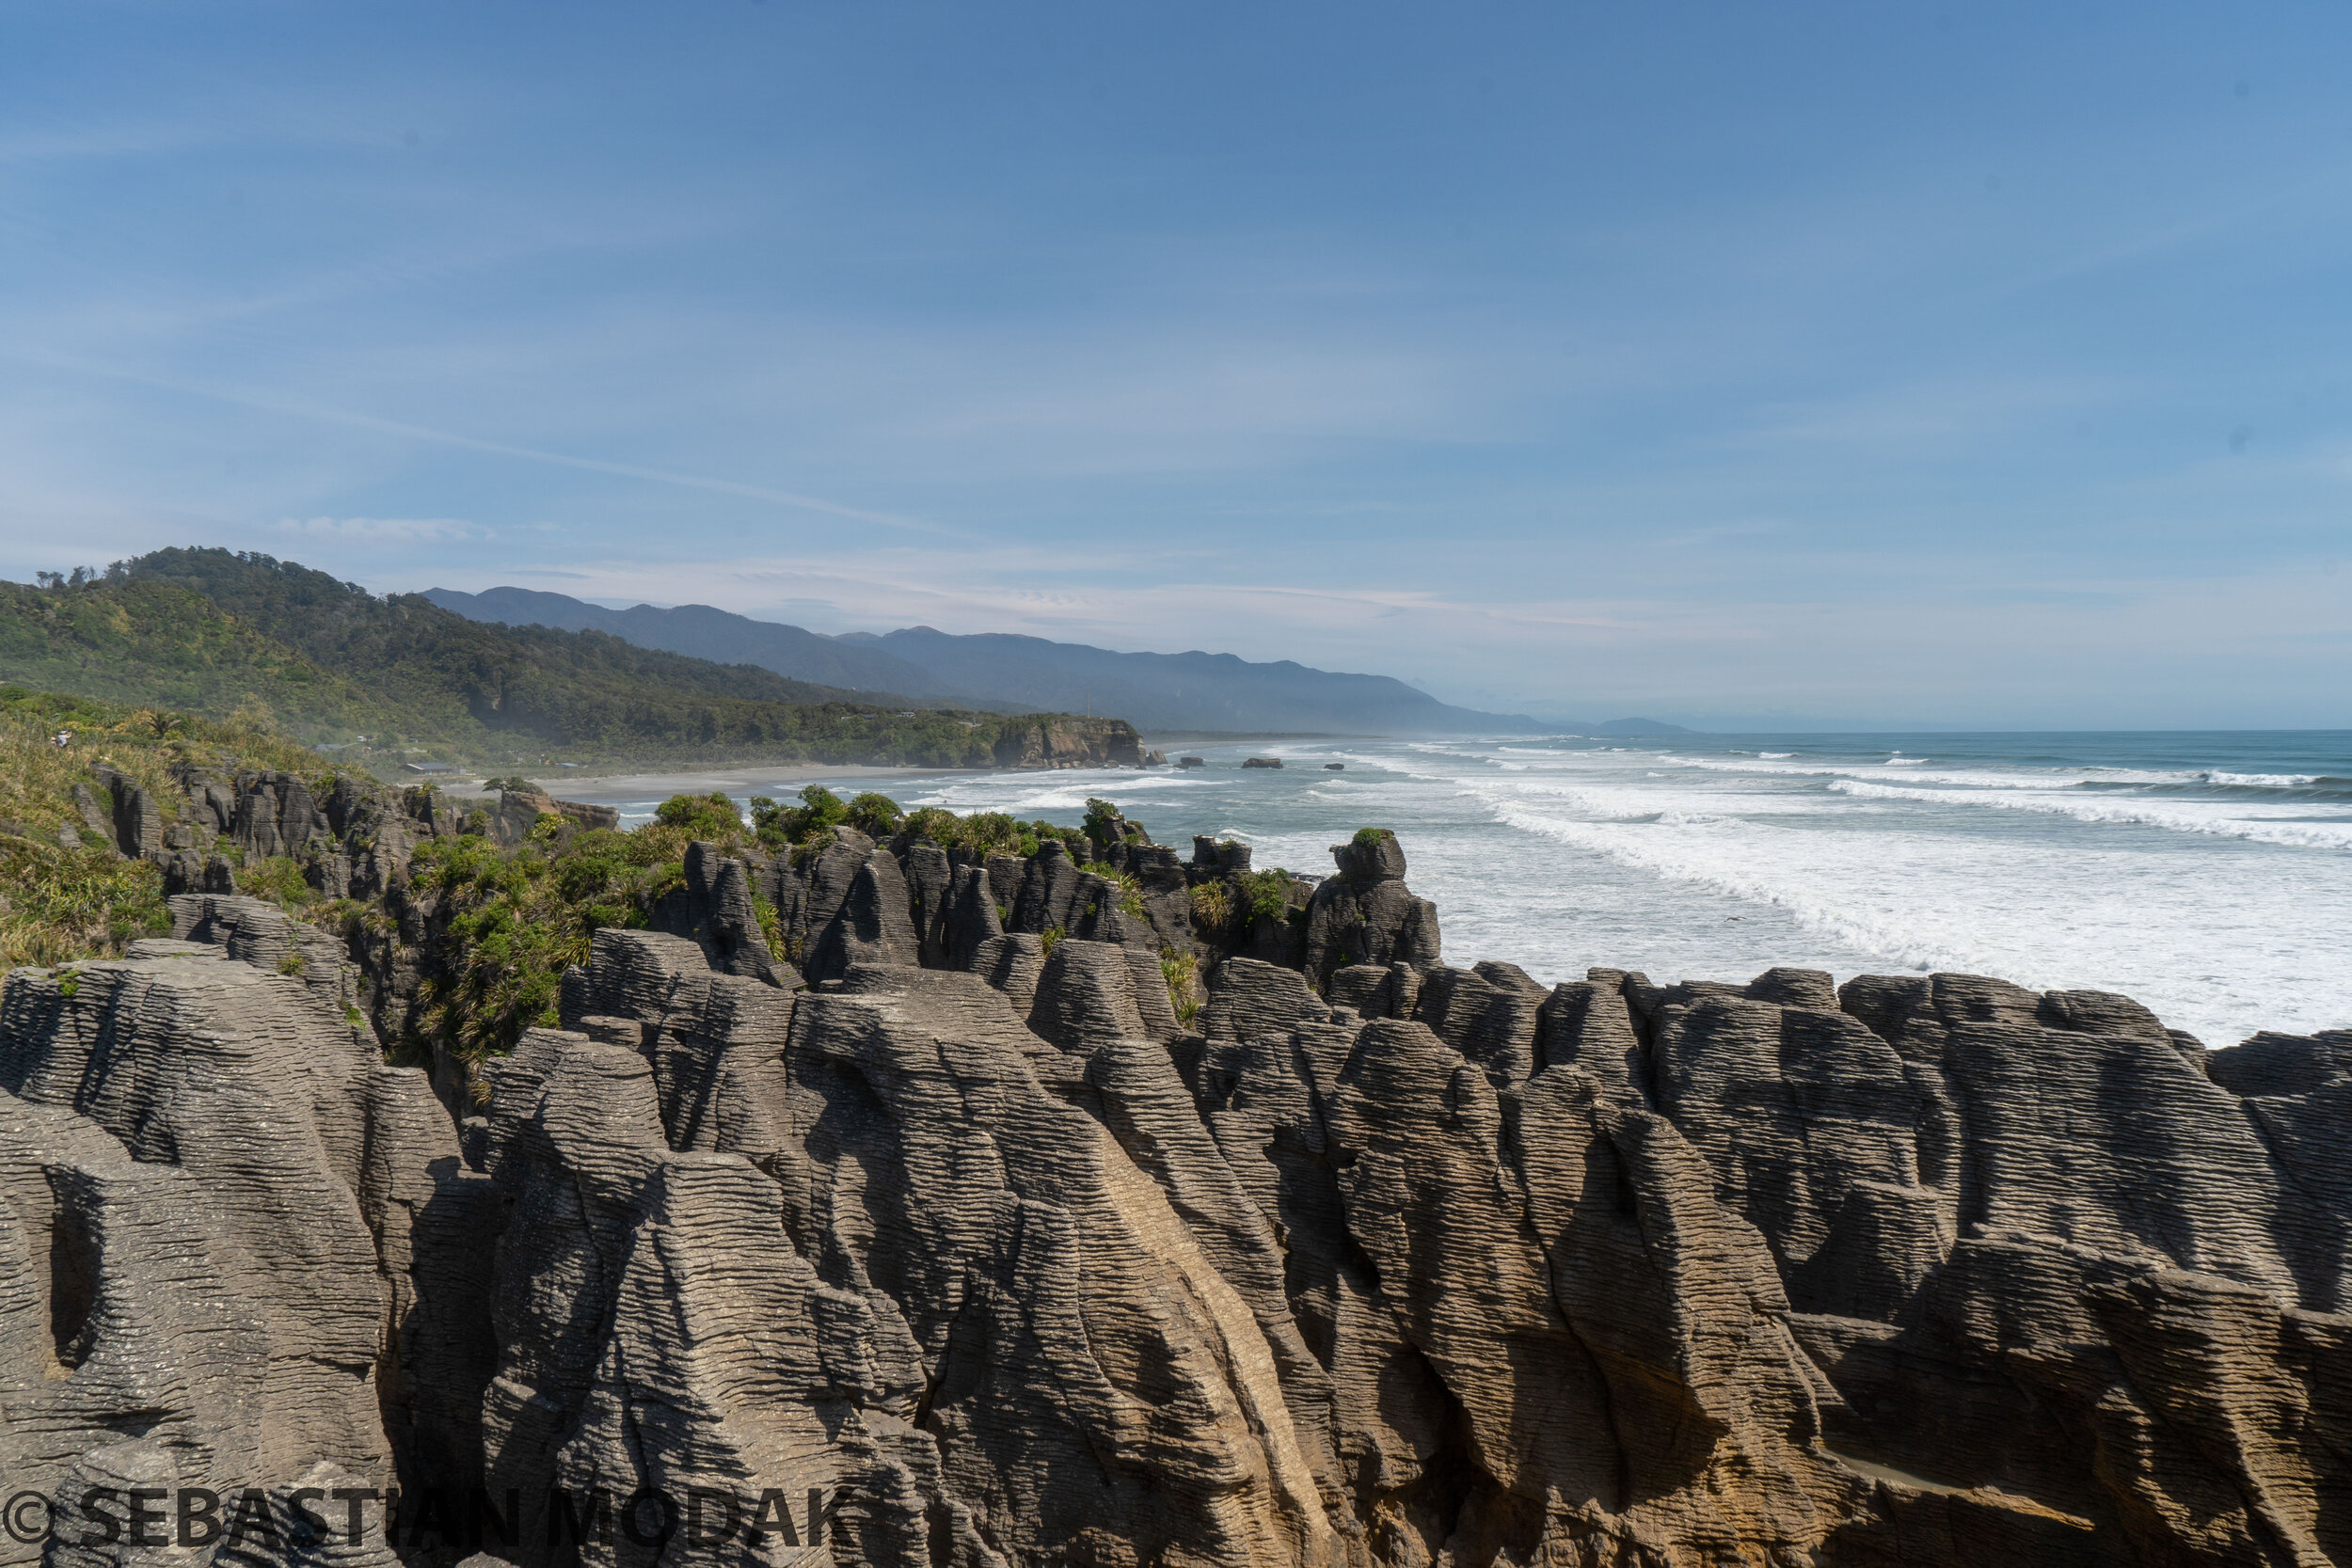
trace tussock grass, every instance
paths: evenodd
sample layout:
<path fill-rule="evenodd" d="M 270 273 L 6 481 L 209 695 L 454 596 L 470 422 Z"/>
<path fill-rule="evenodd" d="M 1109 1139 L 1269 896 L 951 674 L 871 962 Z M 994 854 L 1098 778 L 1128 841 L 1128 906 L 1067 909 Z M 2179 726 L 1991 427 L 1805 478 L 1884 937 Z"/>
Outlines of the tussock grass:
<path fill-rule="evenodd" d="M 53 967 L 79 958 L 119 957 L 130 942 L 139 937 L 167 933 L 169 926 L 160 870 L 143 862 L 122 860 L 109 848 L 66 848 L 13 837 L 0 840 L 0 971 L 25 965 Z"/>
<path fill-rule="evenodd" d="M 152 792 L 168 822 L 175 817 L 179 794 L 170 775 L 174 765 L 277 768 L 304 774 L 322 788 L 334 770 L 322 756 L 277 734 L 266 712 L 249 705 L 229 721 L 215 721 L 167 711 L 0 685 L 0 819 L 18 832 L 0 835 L 0 970 L 28 964 L 51 966 L 75 958 L 119 956 L 130 941 L 169 929 L 158 869 L 116 856 L 110 839 L 87 831 L 72 800 L 75 784 L 88 786 L 103 815 L 113 803 L 91 773 L 101 764 Z M 59 845 L 58 831 L 77 829 L 74 847 Z M 55 743 L 60 731 L 71 734 L 67 745 Z"/>
<path fill-rule="evenodd" d="M 1160 969 L 1173 1009 L 1180 1023 L 1189 1030 L 1205 999 L 1200 980 L 1199 958 L 1192 955 L 1180 953 L 1171 948 L 1163 948 L 1160 957 Z"/>

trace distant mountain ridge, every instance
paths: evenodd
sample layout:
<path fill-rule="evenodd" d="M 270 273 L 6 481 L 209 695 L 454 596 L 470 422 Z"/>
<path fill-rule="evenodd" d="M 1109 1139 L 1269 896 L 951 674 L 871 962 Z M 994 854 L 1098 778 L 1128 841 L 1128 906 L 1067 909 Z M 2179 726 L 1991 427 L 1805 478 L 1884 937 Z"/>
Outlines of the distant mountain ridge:
<path fill-rule="evenodd" d="M 284 724 L 301 739 L 334 743 L 346 762 L 391 767 L 419 758 L 505 765 L 529 761 L 680 766 L 762 760 L 949 767 L 1057 766 L 1143 760 L 1133 731 L 1120 720 L 978 712 L 927 697 L 894 697 L 792 679 L 762 667 L 707 661 L 591 630 L 501 626 L 465 618 L 411 594 L 383 596 L 292 562 L 215 548 L 169 548 L 35 587 L 0 581 L 0 681 L 167 710 Z"/>
<path fill-rule="evenodd" d="M 1567 728 L 1595 733 L 1685 733 L 1641 719 L 1575 725 L 1454 707 L 1390 676 L 1327 672 L 1290 661 L 1251 662 L 1227 653 L 1125 653 L 1014 634 L 950 635 L 927 626 L 833 637 L 695 604 L 665 610 L 643 604 L 620 611 L 554 593 L 499 586 L 477 594 L 435 588 L 422 597 L 469 619 L 607 632 L 637 644 L 723 662 L 755 664 L 791 678 L 987 705 L 1116 715 L 1145 730 L 1420 734 L 1470 731 L 1540 733 Z"/>
<path fill-rule="evenodd" d="M 643 604 L 620 611 L 556 593 L 504 586 L 471 594 L 435 587 L 421 595 L 435 604 L 474 621 L 515 626 L 537 625 L 567 631 L 599 631 L 643 646 L 727 664 L 754 664 L 791 678 L 836 688 L 923 697 L 958 696 L 925 671 L 887 652 L 848 642 L 788 625 L 756 621 L 700 604 L 663 610 Z"/>

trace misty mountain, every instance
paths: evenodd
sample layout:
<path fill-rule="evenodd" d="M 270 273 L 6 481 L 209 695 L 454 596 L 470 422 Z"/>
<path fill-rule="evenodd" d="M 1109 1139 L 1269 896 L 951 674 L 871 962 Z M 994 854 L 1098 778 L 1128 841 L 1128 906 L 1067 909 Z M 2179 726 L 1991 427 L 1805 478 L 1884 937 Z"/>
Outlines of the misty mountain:
<path fill-rule="evenodd" d="M 1561 727 L 1527 718 L 1454 707 L 1391 677 L 1322 671 L 1290 661 L 1250 662 L 1226 653 L 1125 653 L 1011 634 L 950 635 L 926 626 L 834 637 L 696 605 L 663 610 L 644 604 L 617 611 L 558 594 L 502 587 L 473 594 L 435 588 L 423 595 L 435 604 L 475 620 L 605 632 L 636 644 L 728 663 L 751 663 L 798 680 L 1027 708 L 1112 715 L 1153 731 L 1357 733 L 1539 732 Z"/>
<path fill-rule="evenodd" d="M 1121 653 L 1014 634 L 953 635 L 921 626 L 882 635 L 848 634 L 836 641 L 888 652 L 957 689 L 982 691 L 1028 705 L 1062 701 L 1088 710 L 1127 718 L 1140 729 L 1225 732 L 1425 733 L 1490 730 L 1532 731 L 1547 728 L 1533 720 L 1454 707 L 1391 677 L 1322 671 L 1290 661 L 1250 662 L 1230 654 Z"/>
<path fill-rule="evenodd" d="M 797 679 L 828 686 L 914 696 L 953 695 L 925 670 L 885 652 L 850 643 L 788 625 L 757 621 L 699 604 L 660 610 L 644 603 L 620 611 L 559 594 L 509 587 L 495 587 L 476 595 L 435 587 L 422 595 L 435 604 L 474 621 L 516 626 L 537 625 L 569 631 L 598 630 L 642 646 L 729 664 L 749 663 Z"/>

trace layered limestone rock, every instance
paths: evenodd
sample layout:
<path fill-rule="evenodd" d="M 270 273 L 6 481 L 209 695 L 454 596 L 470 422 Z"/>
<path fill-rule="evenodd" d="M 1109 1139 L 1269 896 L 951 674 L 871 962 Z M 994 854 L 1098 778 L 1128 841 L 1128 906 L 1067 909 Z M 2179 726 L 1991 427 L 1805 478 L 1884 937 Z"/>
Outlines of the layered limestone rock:
<path fill-rule="evenodd" d="M 241 860 L 284 856 L 296 862 L 309 884 L 326 898 L 375 898 L 405 881 L 415 846 L 432 838 L 479 831 L 503 848 L 523 843 L 551 816 L 560 839 L 580 831 L 618 827 L 616 808 L 553 799 L 536 786 L 505 788 L 494 801 L 463 800 L 428 786 L 401 789 L 342 775 L 320 796 L 297 774 L 272 770 L 227 771 L 183 762 L 171 769 L 172 787 L 160 796 L 102 763 L 91 773 L 107 803 L 85 783 L 72 785 L 74 808 L 85 823 L 125 857 L 149 859 L 164 870 L 167 895 L 236 892 L 230 850 Z"/>
<path fill-rule="evenodd" d="M 107 804 L 85 783 L 72 785 L 72 803 L 85 825 L 125 857 L 146 859 L 163 869 L 166 895 L 235 893 L 235 859 L 282 857 L 294 861 L 310 886 L 326 898 L 375 898 L 405 880 L 413 848 L 421 840 L 464 832 L 468 820 L 450 799 L 427 788 L 403 790 L 340 776 L 322 799 L 296 774 L 268 770 L 227 771 L 183 763 L 171 769 L 171 787 L 159 794 L 102 763 L 91 773 Z M 536 819 L 536 807 L 524 802 L 474 820 L 503 843 L 517 842 Z M 546 801 L 571 820 L 586 813 L 607 827 L 610 809 Z"/>
<path fill-rule="evenodd" d="M 462 1172 L 455 1132 L 418 1071 L 390 1068 L 350 1027 L 342 1006 L 268 960 L 271 936 L 237 910 L 215 910 L 193 941 L 146 941 L 126 959 L 13 973 L 0 996 L 0 1434 L 20 1484 L 70 1497 L 72 1480 L 127 1434 L 144 1443 L 134 1470 L 169 1475 L 169 1485 L 235 1489 L 294 1483 L 321 1465 L 379 1490 L 400 1474 L 468 1482 L 480 1469 L 466 1378 L 487 1374 L 486 1303 L 469 1290 L 485 1223 L 480 1180 Z"/>
<path fill-rule="evenodd" d="M 209 894 L 178 895 L 168 900 L 174 941 L 220 947 L 231 958 L 262 970 L 297 978 L 311 994 L 340 1013 L 354 1006 L 359 996 L 360 977 L 342 942 L 324 929 L 290 916 L 277 905 L 254 898 Z"/>
<path fill-rule="evenodd" d="M 697 846 L 653 930 L 604 929 L 561 986 L 560 1027 L 532 1029 L 453 1109 L 351 1022 L 354 974 L 334 939 L 255 900 L 196 892 L 173 899 L 174 932 L 117 961 L 12 974 L 0 1001 L 0 1455 L 24 1486 L 66 1504 L 94 1485 L 365 1486 L 514 1500 L 499 1530 L 401 1544 L 411 1560 L 652 1565 L 710 1549 L 681 1539 L 568 1528 L 576 1502 L 715 1498 L 763 1519 L 715 1555 L 740 1564 L 1198 1564 L 1480 1568 L 1506 1564 L 2313 1564 L 2352 1560 L 2352 1034 L 2274 1035 L 2211 1053 L 2125 998 L 1946 974 L 1851 980 L 1799 970 L 1666 986 L 1614 969 L 1549 985 L 1506 963 L 1447 967 L 1392 836 L 1346 844 L 1281 943 L 1191 916 L 1257 881 L 1244 847 L 1207 841 L 1184 865 L 1125 819 L 1099 814 L 1090 853 L 988 854 L 843 830 L 765 863 Z M 342 853 L 439 826 L 440 804 L 395 795 L 314 802 Z M 309 820 L 275 782 L 230 794 L 259 837 Z M 383 1544 L 216 1556 L 384 1561 Z M 774 903 L 783 952 L 762 931 L 755 889 Z"/>
<path fill-rule="evenodd" d="M 904 1329 L 883 1301 L 829 1286 L 785 1231 L 786 1189 L 740 1149 L 673 1150 L 666 1142 L 654 1070 L 638 1050 L 584 1035 L 536 1030 L 495 1075 L 485 1161 L 514 1209 L 496 1253 L 493 1308 L 501 1355 L 482 1404 L 486 1474 L 494 1492 L 512 1488 L 523 1504 L 512 1548 L 520 1562 L 651 1560 L 660 1554 L 626 1532 L 616 1540 L 549 1541 L 551 1501 L 658 1493 L 683 1499 L 697 1489 L 747 1502 L 766 1492 L 788 1500 L 784 1517 L 835 1533 L 835 1560 L 908 1561 L 907 1543 L 946 1548 L 937 1561 L 988 1560 L 955 1503 L 940 1494 L 933 1444 L 908 1425 L 923 1383 Z M 744 1560 L 783 1563 L 805 1559 L 799 1529 L 787 1528 Z M 818 1519 L 797 1514 L 810 1492 L 828 1499 Z"/>
<path fill-rule="evenodd" d="M 871 966 L 801 1002 L 789 1060 L 807 1164 L 790 1227 L 824 1253 L 846 1289 L 878 1288 L 895 1303 L 930 1375 L 925 1425 L 938 1442 L 943 1476 L 993 1549 L 1022 1560 L 1168 1557 L 1229 1563 L 1342 1561 L 1344 1555 L 1286 1404 L 1275 1357 L 1248 1304 L 1216 1268 L 1163 1188 L 1135 1164 L 1111 1129 L 1083 1105 L 1089 1057 L 1041 1042 L 977 975 Z M 1119 1055 L 1120 1019 L 1107 1016 L 1073 1035 Z M 1069 965 L 1060 977 L 1125 973 Z"/>
<path fill-rule="evenodd" d="M 690 845 L 684 860 L 685 885 L 654 908 L 652 925 L 697 942 L 713 969 L 777 985 L 786 984 L 791 972 L 778 963 L 757 914 L 751 869 L 740 860 L 723 857 L 715 844 L 697 840 Z"/>
<path fill-rule="evenodd" d="M 1422 969 L 1439 962 L 1440 945 L 1436 905 L 1411 895 L 1404 883 L 1407 861 L 1393 832 L 1375 829 L 1364 842 L 1331 847 L 1340 874 L 1319 884 L 1309 908 L 1302 969 L 1321 986 L 1341 969 L 1362 965 L 1385 967 L 1397 962 Z"/>
<path fill-rule="evenodd" d="M 484 825 L 492 840 L 504 847 L 518 844 L 541 831 L 543 820 L 553 816 L 559 836 L 581 830 L 618 828 L 619 811 L 612 806 L 563 800 L 551 797 L 547 791 L 525 781 L 511 781 L 501 787 L 496 803 L 484 809 Z"/>

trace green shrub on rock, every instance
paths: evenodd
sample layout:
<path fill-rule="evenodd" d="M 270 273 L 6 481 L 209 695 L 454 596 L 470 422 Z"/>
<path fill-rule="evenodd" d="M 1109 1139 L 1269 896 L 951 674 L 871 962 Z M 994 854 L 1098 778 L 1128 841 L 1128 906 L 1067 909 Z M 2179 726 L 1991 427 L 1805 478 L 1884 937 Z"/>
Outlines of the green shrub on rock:
<path fill-rule="evenodd" d="M 1146 919 L 1146 912 L 1141 895 L 1141 885 L 1134 876 L 1104 863 L 1082 863 L 1077 868 L 1083 873 L 1095 875 L 1113 884 L 1118 891 L 1117 905 L 1122 912 L 1136 919 Z"/>
<path fill-rule="evenodd" d="M 657 808 L 656 820 L 660 823 L 683 830 L 689 839 L 716 840 L 732 839 L 741 834 L 742 817 L 729 797 L 716 791 L 707 796 L 675 795 Z"/>
<path fill-rule="evenodd" d="M 430 902 L 447 929 L 408 1016 L 409 1054 L 421 1053 L 435 1040 L 471 1067 L 511 1049 L 526 1027 L 556 1025 L 561 977 L 566 966 L 586 961 L 596 929 L 644 927 L 651 904 L 682 879 L 682 851 L 700 828 L 711 826 L 705 799 L 698 809 L 684 809 L 631 832 L 603 829 L 581 832 L 558 851 L 533 842 L 504 854 L 484 837 L 435 840 L 419 847 L 411 868 L 411 888 Z M 731 837 L 742 839 L 739 819 Z"/>
<path fill-rule="evenodd" d="M 1195 926 L 1206 933 L 1222 933 L 1232 918 L 1234 905 L 1229 884 L 1221 880 L 1202 882 L 1191 888 L 1189 894 Z"/>
<path fill-rule="evenodd" d="M 298 862 L 282 855 L 246 859 L 236 874 L 237 889 L 246 895 L 269 900 L 291 911 L 298 911 L 318 898 L 318 893 L 310 885 Z"/>
<path fill-rule="evenodd" d="M 890 837 L 898 832 L 905 819 L 905 812 L 893 800 L 878 792 L 860 793 L 848 803 L 848 824 L 878 841 Z"/>
<path fill-rule="evenodd" d="M 797 847 L 828 835 L 834 827 L 848 822 L 851 809 L 823 785 L 810 784 L 802 789 L 798 807 L 782 807 L 768 797 L 755 797 L 751 801 L 753 819 L 760 841 L 773 850 Z"/>
<path fill-rule="evenodd" d="M 1162 948 L 1159 966 L 1179 1024 L 1190 1028 L 1204 1001 L 1200 981 L 1200 963 L 1197 956 L 1178 952 L 1171 948 Z"/>
<path fill-rule="evenodd" d="M 1238 891 L 1237 903 L 1246 911 L 1250 923 L 1263 919 L 1282 919 L 1292 914 L 1291 891 L 1295 879 L 1286 870 L 1279 867 L 1268 870 L 1238 873 L 1232 879 Z"/>

